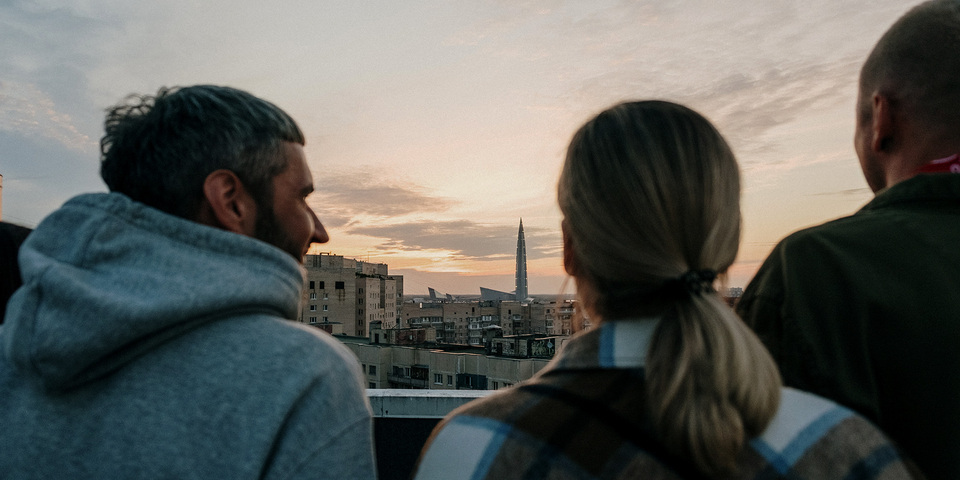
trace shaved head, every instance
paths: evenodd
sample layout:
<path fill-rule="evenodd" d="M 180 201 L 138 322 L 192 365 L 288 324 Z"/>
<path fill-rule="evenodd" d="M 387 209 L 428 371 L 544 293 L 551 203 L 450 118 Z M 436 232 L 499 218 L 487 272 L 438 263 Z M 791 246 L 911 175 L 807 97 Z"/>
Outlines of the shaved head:
<path fill-rule="evenodd" d="M 942 134 L 960 136 L 960 44 L 960 0 L 934 0 L 916 6 L 897 21 L 882 37 L 872 51 L 861 70 L 859 112 L 861 122 L 871 115 L 869 98 L 876 93 L 887 96 L 915 121 Z"/>

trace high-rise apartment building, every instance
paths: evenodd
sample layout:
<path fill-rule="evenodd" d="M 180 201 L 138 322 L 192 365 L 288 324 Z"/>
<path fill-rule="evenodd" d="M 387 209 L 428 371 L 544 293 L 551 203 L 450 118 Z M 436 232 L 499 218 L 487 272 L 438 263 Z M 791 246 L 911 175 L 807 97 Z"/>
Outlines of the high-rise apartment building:
<path fill-rule="evenodd" d="M 388 274 L 387 264 L 364 262 L 330 254 L 306 255 L 304 263 L 307 273 L 307 282 L 305 286 L 299 321 L 303 323 L 314 324 L 330 332 L 338 332 L 352 336 L 366 336 L 371 322 L 378 321 L 383 322 L 384 328 L 395 328 L 400 315 L 403 291 L 402 276 Z"/>

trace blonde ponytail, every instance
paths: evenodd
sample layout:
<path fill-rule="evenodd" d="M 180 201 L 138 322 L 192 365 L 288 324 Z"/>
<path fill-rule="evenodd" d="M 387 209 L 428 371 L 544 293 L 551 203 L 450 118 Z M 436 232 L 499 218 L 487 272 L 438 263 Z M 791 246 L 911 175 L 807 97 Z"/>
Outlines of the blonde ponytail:
<path fill-rule="evenodd" d="M 713 280 L 690 277 L 687 272 L 725 272 L 736 258 L 740 236 L 740 174 L 732 151 L 717 130 L 705 118 L 681 105 L 658 101 L 617 104 L 586 123 L 572 138 L 558 187 L 558 200 L 564 216 L 565 248 L 571 249 L 580 300 L 594 322 L 656 315 L 662 318 L 646 355 L 647 407 L 658 437 L 669 452 L 689 460 L 708 476 L 731 473 L 746 442 L 763 431 L 778 409 L 781 381 L 774 362 L 758 339 L 714 292 L 677 287 L 680 278 L 708 283 Z"/>
<path fill-rule="evenodd" d="M 696 294 L 676 304 L 674 309 L 661 320 L 648 352 L 646 372 L 648 406 L 654 427 L 667 450 L 680 457 L 690 459 L 700 471 L 713 477 L 734 472 L 737 458 L 747 440 L 762 433 L 778 409 L 781 380 L 774 362 L 761 343 L 726 304 L 714 294 Z"/>

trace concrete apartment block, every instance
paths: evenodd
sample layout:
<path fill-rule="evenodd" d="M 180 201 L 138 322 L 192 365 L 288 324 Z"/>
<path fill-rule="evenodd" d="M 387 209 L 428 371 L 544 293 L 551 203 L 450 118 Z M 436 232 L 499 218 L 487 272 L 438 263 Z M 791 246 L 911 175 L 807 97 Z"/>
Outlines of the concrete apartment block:
<path fill-rule="evenodd" d="M 308 274 L 302 299 L 302 306 L 298 321 L 314 325 L 331 333 L 352 336 L 367 336 L 370 322 L 377 321 L 395 324 L 397 317 L 396 301 L 398 297 L 402 299 L 402 275 L 387 275 L 388 266 L 384 264 L 363 262 L 337 255 L 323 253 L 318 255 L 306 255 L 304 264 Z"/>
<path fill-rule="evenodd" d="M 403 304 L 395 327 L 389 327 L 390 323 L 385 322 L 385 328 L 435 328 L 437 342 L 447 344 L 483 345 L 486 333 L 491 327 L 500 329 L 496 336 L 525 335 L 529 334 L 546 335 L 571 335 L 573 330 L 571 323 L 576 306 L 573 301 L 551 302 L 528 302 L 489 300 L 445 302 L 441 300 L 430 302 L 411 302 Z"/>
<path fill-rule="evenodd" d="M 385 297 L 385 304 L 384 306 L 387 319 L 391 321 L 394 326 L 390 328 L 403 328 L 401 315 L 403 303 L 403 275 L 386 275 L 385 280 L 393 282 L 393 298 L 392 303 L 389 298 Z M 389 315 L 393 315 L 392 319 Z"/>
<path fill-rule="evenodd" d="M 528 303 L 523 306 L 525 311 L 523 315 L 528 322 L 527 329 L 524 333 L 543 334 L 549 334 L 547 326 L 546 305 L 542 303 Z"/>
<path fill-rule="evenodd" d="M 401 315 L 399 323 L 399 328 L 423 327 L 427 327 L 431 326 L 438 329 L 438 335 L 442 335 L 443 331 L 443 308 L 441 303 L 417 303 L 411 302 L 401 304 Z"/>
<path fill-rule="evenodd" d="M 485 333 L 490 327 L 499 328 L 500 323 L 499 312 L 499 307 L 495 301 L 480 301 L 475 313 L 468 320 L 468 345 L 483 345 Z"/>
<path fill-rule="evenodd" d="M 444 339 L 445 343 L 467 344 L 469 336 L 468 328 L 469 322 L 469 317 L 475 314 L 476 308 L 476 303 L 443 303 Z"/>
<path fill-rule="evenodd" d="M 551 335 L 572 335 L 572 320 L 574 312 L 574 304 L 568 301 L 566 302 L 550 302 L 544 305 L 544 311 L 546 334 Z"/>
<path fill-rule="evenodd" d="M 354 260 L 327 254 L 320 255 L 307 255 L 304 264 L 306 268 L 307 278 L 302 300 L 299 321 L 309 324 L 341 324 L 339 330 L 348 335 L 357 335 L 356 316 L 356 264 Z"/>
<path fill-rule="evenodd" d="M 550 361 L 550 357 L 538 358 L 512 358 L 487 355 L 483 348 L 478 347 L 452 351 L 406 346 L 373 343 L 370 339 L 357 337 L 338 337 L 348 348 L 356 354 L 364 370 L 369 388 L 425 389 L 434 390 L 489 390 L 505 388 L 532 377 Z"/>
<path fill-rule="evenodd" d="M 387 370 L 392 364 L 392 352 L 384 349 L 370 348 L 350 348 L 357 356 L 363 369 L 367 384 L 367 388 L 388 388 L 387 374 Z M 349 347 L 351 347 L 351 343 L 343 342 Z"/>
<path fill-rule="evenodd" d="M 524 333 L 524 322 L 522 304 L 518 301 L 502 301 L 499 306 L 500 325 L 503 330 L 503 335 L 512 335 Z"/>
<path fill-rule="evenodd" d="M 378 277 L 368 277 L 362 274 L 357 280 L 356 284 L 357 288 L 358 308 L 356 314 L 357 329 L 355 335 L 364 337 L 367 333 L 369 324 L 375 321 L 382 321 L 383 311 L 380 307 L 381 303 L 381 283 L 382 279 Z"/>

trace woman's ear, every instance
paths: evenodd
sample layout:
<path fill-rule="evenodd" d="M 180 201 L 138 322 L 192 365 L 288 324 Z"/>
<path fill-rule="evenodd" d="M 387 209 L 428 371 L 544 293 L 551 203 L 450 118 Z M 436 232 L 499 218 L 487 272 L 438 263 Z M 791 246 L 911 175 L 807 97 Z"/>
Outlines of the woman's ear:
<path fill-rule="evenodd" d="M 225 169 L 221 169 L 210 173 L 204 181 L 203 190 L 204 194 L 196 220 L 200 223 L 219 228 L 250 237 L 254 237 L 257 215 L 257 206 L 252 196 L 234 172 Z"/>
<path fill-rule="evenodd" d="M 572 245 L 572 238 L 569 232 L 568 222 L 566 218 L 561 223 L 563 247 L 563 262 L 566 273 L 574 277 L 578 276 L 580 270 L 579 261 Z"/>

